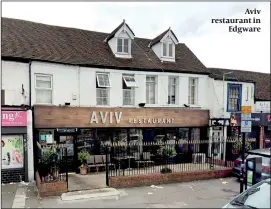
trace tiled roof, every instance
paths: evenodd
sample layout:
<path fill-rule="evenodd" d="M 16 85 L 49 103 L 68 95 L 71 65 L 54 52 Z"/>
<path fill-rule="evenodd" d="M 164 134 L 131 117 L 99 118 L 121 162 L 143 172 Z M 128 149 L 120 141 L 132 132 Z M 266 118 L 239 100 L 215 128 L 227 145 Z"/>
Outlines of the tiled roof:
<path fill-rule="evenodd" d="M 135 38 L 132 44 L 132 59 L 127 59 L 115 58 L 108 44 L 104 40 L 110 36 L 110 34 L 71 28 L 48 25 L 22 20 L 6 18 L 2 18 L 2 59 L 34 60 L 51 62 L 75 65 L 84 66 L 109 68 L 118 69 L 150 71 L 164 71 L 186 73 L 210 74 L 214 79 L 221 79 L 224 72 L 234 71 L 233 73 L 227 76 L 239 81 L 252 81 L 256 83 L 256 98 L 259 100 L 270 100 L 270 74 L 261 73 L 246 71 L 212 68 L 206 68 L 188 47 L 182 43 L 176 44 L 176 49 L 175 62 L 161 62 L 159 59 L 148 45 L 163 35 L 167 30 L 154 39 Z"/>
<path fill-rule="evenodd" d="M 104 41 L 109 34 L 105 33 L 48 25 L 22 20 L 6 18 L 2 18 L 2 58 L 16 58 L 20 59 L 46 61 L 67 64 L 86 66 L 104 67 L 120 69 L 145 70 L 161 71 L 161 67 L 165 71 L 203 73 L 207 72 L 206 68 L 185 44 L 178 44 L 176 47 L 176 62 L 161 62 L 152 50 L 148 46 L 151 40 L 142 38 L 135 38 L 132 44 L 132 59 L 115 58 L 108 44 Z"/>
<path fill-rule="evenodd" d="M 244 82 L 254 82 L 256 86 L 256 90 L 255 95 L 257 100 L 268 101 L 270 101 L 270 74 L 266 73 L 253 72 L 249 71 L 235 70 L 230 69 L 212 68 L 208 68 L 211 75 L 214 79 L 222 80 L 223 78 L 223 73 L 233 72 L 230 74 L 225 75 L 225 79 L 228 80 Z"/>

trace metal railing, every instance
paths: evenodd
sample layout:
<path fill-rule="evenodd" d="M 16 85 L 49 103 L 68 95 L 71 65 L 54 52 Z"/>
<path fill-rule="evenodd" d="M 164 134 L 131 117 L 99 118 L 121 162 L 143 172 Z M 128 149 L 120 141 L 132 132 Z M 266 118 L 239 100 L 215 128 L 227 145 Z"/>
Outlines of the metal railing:
<path fill-rule="evenodd" d="M 67 157 L 67 149 L 65 146 L 61 145 L 53 145 L 51 146 L 45 146 L 41 147 L 37 166 L 37 170 L 40 176 L 41 182 L 45 182 L 68 181 Z"/>
<path fill-rule="evenodd" d="M 107 164 L 106 169 L 108 177 L 118 176 L 141 175 L 156 173 L 171 173 L 189 171 L 195 171 L 231 168 L 235 165 L 233 161 L 238 157 L 233 156 L 232 147 L 238 141 L 233 139 L 221 140 L 214 140 L 196 141 L 190 141 L 180 140 L 173 143 L 171 142 L 147 142 L 130 144 L 132 143 L 114 143 L 107 147 Z M 224 151 L 224 147 L 229 150 Z"/>

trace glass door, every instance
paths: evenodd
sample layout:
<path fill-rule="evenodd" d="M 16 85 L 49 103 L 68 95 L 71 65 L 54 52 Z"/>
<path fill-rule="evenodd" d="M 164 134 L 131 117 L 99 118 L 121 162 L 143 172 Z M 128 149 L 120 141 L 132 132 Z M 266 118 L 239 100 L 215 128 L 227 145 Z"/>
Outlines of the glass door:
<path fill-rule="evenodd" d="M 77 161 L 76 163 L 76 158 L 74 150 L 74 138 L 76 138 L 72 135 L 60 135 L 59 141 L 61 144 L 65 144 L 67 148 L 67 154 L 66 158 L 68 169 L 68 171 L 75 171 L 76 169 Z"/>

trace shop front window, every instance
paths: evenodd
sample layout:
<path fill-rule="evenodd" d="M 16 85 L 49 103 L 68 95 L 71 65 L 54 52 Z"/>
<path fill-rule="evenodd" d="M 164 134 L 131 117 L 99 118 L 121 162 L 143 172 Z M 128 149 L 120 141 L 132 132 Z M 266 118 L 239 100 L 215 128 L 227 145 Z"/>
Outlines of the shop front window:
<path fill-rule="evenodd" d="M 54 144 L 56 143 L 54 139 L 54 130 L 44 129 L 45 130 L 40 130 L 39 133 L 39 143 L 42 145 Z"/>
<path fill-rule="evenodd" d="M 142 154 L 143 150 L 143 138 L 142 129 L 129 129 L 129 134 L 130 138 L 129 140 L 130 154 L 133 153 L 138 153 Z"/>
<path fill-rule="evenodd" d="M 189 128 L 180 128 L 178 129 L 177 140 L 177 145 L 178 143 L 177 148 L 178 146 L 177 150 L 177 153 L 183 153 L 188 151 L 188 144 L 189 132 Z"/>
<path fill-rule="evenodd" d="M 193 144 L 193 151 L 194 153 L 199 152 L 200 143 L 199 145 L 200 137 L 200 128 L 192 128 L 191 131 L 191 140 Z"/>
<path fill-rule="evenodd" d="M 115 145 L 115 152 L 119 154 L 128 154 L 126 153 L 127 151 L 127 146 L 128 138 L 127 140 L 128 136 L 127 129 L 117 129 L 113 131 L 113 143 L 118 143 L 116 147 Z"/>
<path fill-rule="evenodd" d="M 95 154 L 105 154 L 105 147 L 109 145 L 111 145 L 111 133 L 109 129 L 97 129 L 96 141 L 95 146 Z"/>
<path fill-rule="evenodd" d="M 12 169 L 23 168 L 24 166 L 24 140 L 23 135 L 2 135 L 1 140 L 2 163 L 2 169 Z"/>
<path fill-rule="evenodd" d="M 271 146 L 270 139 L 271 141 L 271 127 L 269 124 L 269 126 L 264 128 L 264 148 L 270 148 Z"/>
<path fill-rule="evenodd" d="M 96 145 L 94 134 L 94 130 L 92 129 L 80 129 L 80 132 L 78 136 L 77 137 L 77 153 L 79 153 L 81 151 L 87 151 L 91 154 L 95 153 L 95 143 Z"/>

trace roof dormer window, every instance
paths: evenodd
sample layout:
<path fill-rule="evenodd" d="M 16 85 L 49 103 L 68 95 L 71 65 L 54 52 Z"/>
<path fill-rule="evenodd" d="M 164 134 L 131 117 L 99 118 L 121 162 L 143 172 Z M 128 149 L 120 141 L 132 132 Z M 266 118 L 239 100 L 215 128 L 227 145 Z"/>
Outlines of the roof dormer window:
<path fill-rule="evenodd" d="M 161 34 L 155 38 L 149 43 L 149 47 L 150 47 L 161 61 L 174 62 L 175 62 L 176 48 L 178 44 L 178 40 L 176 36 L 170 28 L 169 29 L 165 31 Z"/>
<path fill-rule="evenodd" d="M 163 43 L 163 57 L 168 57 L 172 58 L 173 56 L 173 44 L 171 43 Z"/>
<path fill-rule="evenodd" d="M 126 58 L 131 59 L 132 57 L 132 42 L 134 38 L 135 35 L 134 34 L 130 27 L 125 23 L 125 19 L 113 32 L 108 35 L 104 41 L 108 43 L 115 57 L 122 58 Z"/>
<path fill-rule="evenodd" d="M 129 39 L 125 38 L 118 38 L 117 41 L 117 53 L 123 53 L 128 54 L 129 52 Z"/>

